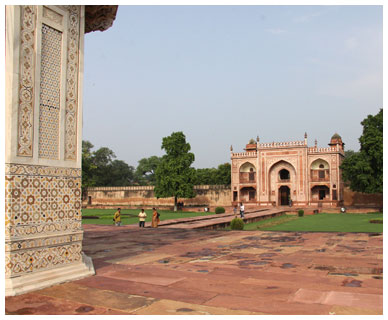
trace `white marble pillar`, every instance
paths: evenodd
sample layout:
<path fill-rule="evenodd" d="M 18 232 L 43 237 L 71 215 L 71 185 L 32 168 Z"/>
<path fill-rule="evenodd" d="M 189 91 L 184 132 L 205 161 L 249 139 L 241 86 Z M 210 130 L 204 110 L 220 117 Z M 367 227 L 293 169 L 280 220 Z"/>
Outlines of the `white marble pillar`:
<path fill-rule="evenodd" d="M 14 295 L 49 286 L 56 283 L 76 279 L 94 274 L 93 262 L 82 253 L 81 185 L 82 103 L 83 53 L 85 21 L 85 6 L 25 6 L 6 6 L 6 132 L 5 175 L 5 275 L 6 295 Z"/>

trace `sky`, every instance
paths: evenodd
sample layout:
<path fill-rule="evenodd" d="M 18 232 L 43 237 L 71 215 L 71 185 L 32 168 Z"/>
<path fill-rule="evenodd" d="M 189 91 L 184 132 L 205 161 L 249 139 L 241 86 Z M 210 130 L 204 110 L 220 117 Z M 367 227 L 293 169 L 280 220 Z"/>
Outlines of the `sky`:
<path fill-rule="evenodd" d="M 83 106 L 83 139 L 91 142 L 97 148 L 105 146 L 114 151 L 117 157 L 135 168 L 140 159 L 165 154 L 161 148 L 162 138 L 182 130 L 195 156 L 194 168 L 211 168 L 230 161 L 230 145 L 237 152 L 242 152 L 249 139 L 259 136 L 262 143 L 303 140 L 306 131 L 309 145 L 313 146 L 316 138 L 320 147 L 326 147 L 334 133 L 339 133 L 345 143 L 345 150 L 359 150 L 359 138 L 362 133 L 361 121 L 369 114 L 376 114 L 383 105 L 383 6 L 130 6 L 120 5 L 112 27 L 106 31 L 85 34 Z"/>

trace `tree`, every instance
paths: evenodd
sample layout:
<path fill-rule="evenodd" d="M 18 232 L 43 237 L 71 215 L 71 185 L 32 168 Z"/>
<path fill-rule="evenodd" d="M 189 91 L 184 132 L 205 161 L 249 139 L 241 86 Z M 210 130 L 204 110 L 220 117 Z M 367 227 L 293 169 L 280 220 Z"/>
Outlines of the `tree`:
<path fill-rule="evenodd" d="M 359 139 L 360 145 L 360 152 L 347 153 L 345 159 L 340 167 L 342 170 L 342 174 L 344 181 L 349 183 L 351 190 L 368 193 L 383 193 L 383 108 L 379 112 L 376 116 L 370 115 L 361 122 L 363 126 L 363 133 Z"/>
<path fill-rule="evenodd" d="M 133 184 L 134 178 L 134 168 L 121 160 L 114 160 L 116 156 L 113 151 L 106 147 L 103 147 L 95 151 L 92 151 L 94 145 L 88 141 L 82 141 L 82 186 L 84 191 L 86 187 L 97 186 L 125 186 Z"/>
<path fill-rule="evenodd" d="M 218 168 L 206 168 L 196 169 L 196 178 L 195 183 L 199 185 L 230 185 L 231 181 L 231 167 L 229 163 L 225 163 L 218 166 Z"/>
<path fill-rule="evenodd" d="M 121 160 L 115 160 L 108 166 L 109 176 L 108 174 L 109 180 L 107 181 L 107 185 L 112 186 L 127 186 L 133 184 L 134 178 L 134 172 L 135 170 L 133 166 L 130 166 L 125 162 Z"/>
<path fill-rule="evenodd" d="M 87 187 L 95 186 L 95 182 L 93 178 L 93 172 L 96 168 L 96 167 L 93 163 L 93 155 L 91 149 L 94 147 L 93 144 L 88 141 L 82 141 L 82 188 L 83 192 Z"/>
<path fill-rule="evenodd" d="M 161 160 L 161 158 L 156 156 L 152 156 L 148 158 L 144 158 L 138 161 L 138 166 L 137 166 L 135 174 L 137 182 L 142 185 L 154 185 L 155 183 L 155 172 Z"/>
<path fill-rule="evenodd" d="M 163 138 L 161 148 L 165 150 L 166 154 L 162 157 L 160 162 L 155 171 L 155 187 L 154 191 L 157 198 L 174 197 L 174 211 L 177 211 L 177 202 L 178 198 L 191 198 L 195 196 L 194 190 L 193 190 L 195 179 L 195 169 L 190 166 L 194 161 L 195 158 L 193 153 L 189 152 L 191 148 L 189 143 L 186 142 L 186 138 L 183 132 L 174 132 L 169 136 Z"/>
<path fill-rule="evenodd" d="M 231 183 L 231 167 L 230 163 L 226 163 L 219 165 L 217 169 L 217 175 L 216 184 L 223 185 L 230 185 Z"/>
<path fill-rule="evenodd" d="M 114 152 L 110 149 L 106 147 L 102 147 L 93 153 L 93 162 L 96 167 L 93 177 L 95 181 L 95 185 L 100 186 L 110 186 L 112 179 L 110 169 L 113 159 L 117 157 Z"/>

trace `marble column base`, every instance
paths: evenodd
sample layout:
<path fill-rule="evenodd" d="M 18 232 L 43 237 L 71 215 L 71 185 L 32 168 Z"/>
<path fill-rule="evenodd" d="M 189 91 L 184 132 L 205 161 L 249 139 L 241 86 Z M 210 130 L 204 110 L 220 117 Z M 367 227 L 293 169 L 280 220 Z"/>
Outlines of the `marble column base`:
<path fill-rule="evenodd" d="M 24 275 L 17 277 L 5 279 L 5 296 L 13 296 L 45 288 L 57 284 L 69 281 L 73 281 L 79 279 L 90 276 L 95 274 L 93 263 L 91 258 L 82 253 L 82 262 L 68 265 L 56 268 Z"/>

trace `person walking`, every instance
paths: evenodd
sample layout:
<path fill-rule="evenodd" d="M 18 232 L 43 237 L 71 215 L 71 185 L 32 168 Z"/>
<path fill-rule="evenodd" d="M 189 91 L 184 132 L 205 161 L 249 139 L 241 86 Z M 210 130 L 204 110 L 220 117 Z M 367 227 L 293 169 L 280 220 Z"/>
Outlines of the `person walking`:
<path fill-rule="evenodd" d="M 244 218 L 245 207 L 244 206 L 242 202 L 240 204 L 240 217 L 243 218 Z"/>
<path fill-rule="evenodd" d="M 147 216 L 147 215 L 144 210 L 145 209 L 141 209 L 141 211 L 138 216 L 139 218 L 139 227 L 143 227 L 144 229 L 145 225 L 145 220 Z"/>
<path fill-rule="evenodd" d="M 233 211 L 235 219 L 237 216 L 237 206 L 234 206 Z"/>
<path fill-rule="evenodd" d="M 160 215 L 157 211 L 156 208 L 153 208 L 153 213 L 151 227 L 156 228 L 158 227 L 158 223 L 160 222 L 160 218 L 159 220 Z"/>
<path fill-rule="evenodd" d="M 113 220 L 114 220 L 115 224 L 115 226 L 121 226 L 121 208 L 117 208 L 119 209 L 115 212 Z"/>

